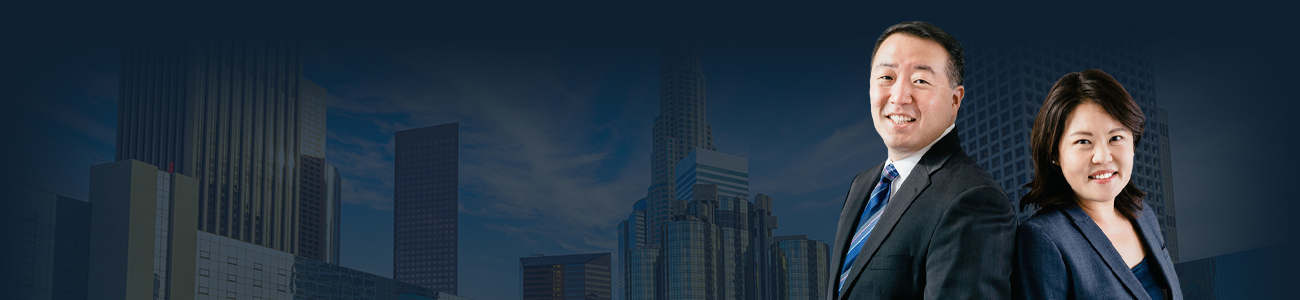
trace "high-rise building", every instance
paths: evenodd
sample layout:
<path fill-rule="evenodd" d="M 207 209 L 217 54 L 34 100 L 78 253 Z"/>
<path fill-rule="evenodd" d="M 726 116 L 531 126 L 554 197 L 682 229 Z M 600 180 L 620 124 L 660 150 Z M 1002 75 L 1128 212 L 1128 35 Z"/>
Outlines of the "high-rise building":
<path fill-rule="evenodd" d="M 771 286 L 768 293 L 773 300 L 813 300 L 825 298 L 824 291 L 830 280 L 829 257 L 829 246 L 824 242 L 807 239 L 804 235 L 774 237 L 770 248 L 773 267 Z"/>
<path fill-rule="evenodd" d="M 772 215 L 772 198 L 762 193 L 755 195 L 752 207 L 749 213 L 750 240 L 756 249 L 754 253 L 755 258 L 751 268 L 747 269 L 754 282 L 748 294 L 757 296 L 750 299 L 769 300 L 776 296 L 771 291 L 778 279 L 773 276 L 776 271 L 774 264 L 774 253 L 771 249 L 774 231 L 777 227 L 777 217 Z"/>
<path fill-rule="evenodd" d="M 695 148 L 689 151 L 675 166 L 675 179 L 676 199 L 682 201 L 691 201 L 693 196 L 691 188 L 698 184 L 709 184 L 717 187 L 719 196 L 724 198 L 741 197 L 748 199 L 749 195 L 748 166 L 746 158 L 706 149 Z"/>
<path fill-rule="evenodd" d="M 89 243 L 92 229 L 90 218 L 92 206 L 87 202 L 20 186 L 6 182 L 0 182 L 0 203 L 4 208 L 0 210 L 0 255 L 0 290 L 4 293 L 2 298 L 23 299 L 87 299 L 87 281 L 89 269 Z"/>
<path fill-rule="evenodd" d="M 339 194 L 335 190 L 340 188 L 341 178 L 337 176 L 337 169 L 325 163 L 326 113 L 326 103 L 327 93 L 325 89 L 307 79 L 302 79 L 301 84 L 299 112 L 300 120 L 299 130 L 300 156 L 300 167 L 298 230 L 298 254 L 318 260 L 334 263 L 338 262 Z"/>
<path fill-rule="evenodd" d="M 646 214 L 647 198 L 642 198 L 633 204 L 633 210 L 625 220 L 621 221 L 618 226 L 619 234 L 618 257 L 619 261 L 618 282 L 623 299 L 655 300 L 657 266 L 659 249 L 649 243 L 648 238 Z"/>
<path fill-rule="evenodd" d="M 1185 300 L 1270 299 L 1283 299 L 1288 297 L 1296 282 L 1300 282 L 1300 273 L 1294 272 L 1300 265 L 1300 258 L 1294 254 L 1294 249 L 1300 244 L 1293 243 L 1260 248 L 1178 263 L 1175 266 Z"/>
<path fill-rule="evenodd" d="M 1153 209 L 1166 239 L 1167 249 L 1174 261 L 1178 260 L 1177 236 L 1173 189 L 1173 176 L 1165 112 L 1156 105 L 1152 53 L 1148 46 L 1140 44 L 1106 43 L 1085 44 L 1061 41 L 1046 43 L 1022 41 L 990 41 L 969 44 L 966 50 L 968 64 L 965 85 L 968 92 L 956 122 L 956 129 L 962 138 L 962 148 L 999 182 L 1017 208 L 1021 197 L 1029 191 L 1023 187 L 1034 176 L 1029 146 L 1029 135 L 1035 119 L 1048 91 L 1058 79 L 1066 74 L 1091 69 L 1101 69 L 1114 77 L 1131 95 L 1141 108 L 1146 118 L 1144 134 L 1135 151 L 1132 182 L 1147 193 L 1144 209 Z M 1021 220 L 1029 218 L 1036 211 L 1029 210 L 1018 213 Z"/>
<path fill-rule="evenodd" d="M 90 256 L 89 299 L 193 299 L 195 295 L 197 228 L 196 219 L 199 190 L 199 181 L 191 177 L 160 170 L 155 166 L 136 160 L 124 160 L 92 166 L 90 196 L 93 209 L 91 220 L 93 227 Z"/>
<path fill-rule="evenodd" d="M 193 217 L 199 194 L 198 181 L 187 176 L 171 173 L 139 161 L 127 160 L 92 166 L 91 188 L 93 237 L 91 241 L 89 299 L 359 299 L 437 299 L 460 300 L 464 298 L 274 249 L 198 230 Z"/>
<path fill-rule="evenodd" d="M 611 282 L 611 253 L 598 253 L 552 256 L 538 255 L 520 258 L 521 294 L 523 300 L 603 300 L 612 299 Z"/>
<path fill-rule="evenodd" d="M 683 41 L 673 41 L 665 44 L 661 50 L 661 59 L 660 114 L 655 118 L 652 131 L 651 184 L 647 191 L 648 195 L 647 218 L 650 230 L 650 242 L 656 244 L 662 242 L 660 227 L 668 221 L 672 201 L 676 199 L 674 166 L 694 148 L 716 150 L 712 143 L 711 126 L 706 119 L 705 83 L 699 51 L 694 45 Z"/>
<path fill-rule="evenodd" d="M 394 231 L 393 279 L 453 294 L 457 294 L 458 250 L 458 122 L 441 125 L 397 131 L 395 144 Z"/>
<path fill-rule="evenodd" d="M 303 141 L 301 99 L 302 66 L 297 41 L 280 37 L 191 34 L 141 34 L 128 39 L 123 48 L 119 88 L 116 160 L 134 159 L 198 180 L 199 193 L 197 219 L 199 230 L 291 253 L 297 253 L 299 219 L 299 158 L 303 145 L 324 144 Z"/>

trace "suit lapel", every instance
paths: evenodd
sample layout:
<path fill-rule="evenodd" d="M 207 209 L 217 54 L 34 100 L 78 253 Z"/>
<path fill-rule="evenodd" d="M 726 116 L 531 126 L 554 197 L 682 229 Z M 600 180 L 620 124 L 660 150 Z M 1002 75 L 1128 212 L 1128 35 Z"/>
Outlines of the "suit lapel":
<path fill-rule="evenodd" d="M 833 279 L 827 295 L 838 295 L 838 288 L 839 277 L 842 272 L 843 259 L 848 249 L 848 243 L 855 228 L 866 201 L 865 197 L 874 187 L 874 183 L 880 180 L 884 162 L 859 174 L 852 183 L 842 208 L 837 229 L 834 247 L 832 253 L 832 261 Z"/>
<path fill-rule="evenodd" d="M 1161 274 L 1163 278 L 1157 278 L 1157 280 L 1163 279 L 1167 284 L 1170 291 L 1173 295 L 1172 299 L 1182 299 L 1181 290 L 1172 261 L 1165 254 L 1165 249 L 1163 236 L 1159 234 L 1158 223 L 1155 219 L 1154 215 L 1148 208 L 1140 212 L 1138 226 L 1142 233 L 1143 244 L 1147 247 L 1149 257 L 1153 257 L 1157 263 L 1153 266 L 1148 266 L 1154 268 L 1159 268 Z"/>
<path fill-rule="evenodd" d="M 1100 228 L 1078 205 L 1064 209 L 1064 211 L 1068 217 L 1072 219 L 1075 226 L 1086 238 L 1090 244 L 1105 262 L 1115 276 L 1119 280 L 1130 295 L 1141 300 L 1151 300 L 1149 295 L 1145 291 L 1142 286 L 1108 238 Z"/>
<path fill-rule="evenodd" d="M 901 217 L 918 197 L 930 184 L 930 176 L 942 167 L 945 162 L 959 149 L 959 139 L 956 132 L 951 132 L 932 147 L 922 158 L 897 191 L 891 191 L 892 195 L 882 212 L 879 220 L 864 243 L 863 247 L 852 267 L 846 283 L 846 290 L 852 287 L 885 239 L 899 222 Z M 861 215 L 862 206 L 860 203 L 852 213 Z M 876 172 L 875 180 L 879 180 L 880 168 L 875 168 Z M 846 232 L 841 221 L 841 235 Z M 841 239 L 847 240 L 849 237 L 837 237 L 837 241 Z M 865 199 L 856 199 L 860 202 L 865 202 Z M 842 213 L 841 220 L 844 218 Z"/>

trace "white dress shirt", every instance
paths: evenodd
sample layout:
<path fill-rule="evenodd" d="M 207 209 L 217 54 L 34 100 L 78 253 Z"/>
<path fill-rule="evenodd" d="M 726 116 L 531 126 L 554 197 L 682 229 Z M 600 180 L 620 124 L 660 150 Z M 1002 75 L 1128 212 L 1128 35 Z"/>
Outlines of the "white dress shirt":
<path fill-rule="evenodd" d="M 898 189 L 910 174 L 919 161 L 929 149 L 953 130 L 956 124 L 952 124 L 942 134 L 928 145 L 917 152 L 909 156 L 898 161 L 892 161 L 887 158 L 886 165 L 893 164 L 899 175 L 891 184 L 889 196 L 892 201 L 893 196 L 897 194 Z"/>

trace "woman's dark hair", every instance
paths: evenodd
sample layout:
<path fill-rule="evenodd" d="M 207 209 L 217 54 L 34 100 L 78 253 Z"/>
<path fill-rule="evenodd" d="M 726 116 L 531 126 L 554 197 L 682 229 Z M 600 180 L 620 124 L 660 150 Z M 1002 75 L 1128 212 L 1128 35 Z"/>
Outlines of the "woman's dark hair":
<path fill-rule="evenodd" d="M 1145 118 L 1140 108 L 1125 89 L 1110 75 L 1096 68 L 1083 71 L 1067 74 L 1057 81 L 1050 90 L 1035 120 L 1030 138 L 1031 156 L 1033 163 L 1035 178 L 1025 185 L 1031 191 L 1020 201 L 1020 208 L 1023 212 L 1028 205 L 1035 205 L 1042 209 L 1060 208 L 1077 203 L 1077 196 L 1064 177 L 1060 166 L 1052 163 L 1059 160 L 1059 148 L 1066 121 L 1075 108 L 1084 103 L 1096 103 L 1112 117 L 1132 132 L 1135 150 L 1141 139 Z M 1115 204 L 1117 210 L 1124 216 L 1131 219 L 1142 209 L 1142 202 L 1146 193 L 1138 189 L 1131 179 L 1117 197 Z"/>

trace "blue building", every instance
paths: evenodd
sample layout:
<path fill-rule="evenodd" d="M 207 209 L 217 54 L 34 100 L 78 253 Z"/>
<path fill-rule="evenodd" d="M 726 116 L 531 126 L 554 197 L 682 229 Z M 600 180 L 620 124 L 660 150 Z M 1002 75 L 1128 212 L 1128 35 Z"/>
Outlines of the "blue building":
<path fill-rule="evenodd" d="M 74 299 L 81 300 L 87 298 L 88 256 L 91 227 L 91 205 L 87 202 L 8 183 L 0 183 L 4 209 L 0 209 L 0 254 L 0 290 L 8 299 Z"/>
<path fill-rule="evenodd" d="M 782 236 L 774 237 L 771 247 L 773 269 L 771 286 L 769 292 L 773 300 L 817 300 L 825 298 L 825 287 L 830 283 L 829 254 L 829 246 L 824 242 L 808 239 L 803 234 L 794 236 Z"/>
<path fill-rule="evenodd" d="M 610 300 L 612 295 L 611 266 L 611 253 L 598 253 L 552 256 L 538 255 L 520 258 L 521 294 L 523 300 Z"/>
<path fill-rule="evenodd" d="M 1185 262 L 1177 263 L 1175 267 L 1185 300 L 1281 299 L 1285 299 L 1296 283 L 1300 282 L 1300 273 L 1295 272 L 1300 266 L 1300 256 L 1295 255 L 1294 250 L 1298 245 L 1293 243 L 1288 245 L 1280 245 L 1249 250 Z"/>
<path fill-rule="evenodd" d="M 394 212 L 393 279 L 456 295 L 458 288 L 458 133 L 459 123 L 451 123 L 442 125 L 406 130 L 396 132 L 394 198 Z"/>

